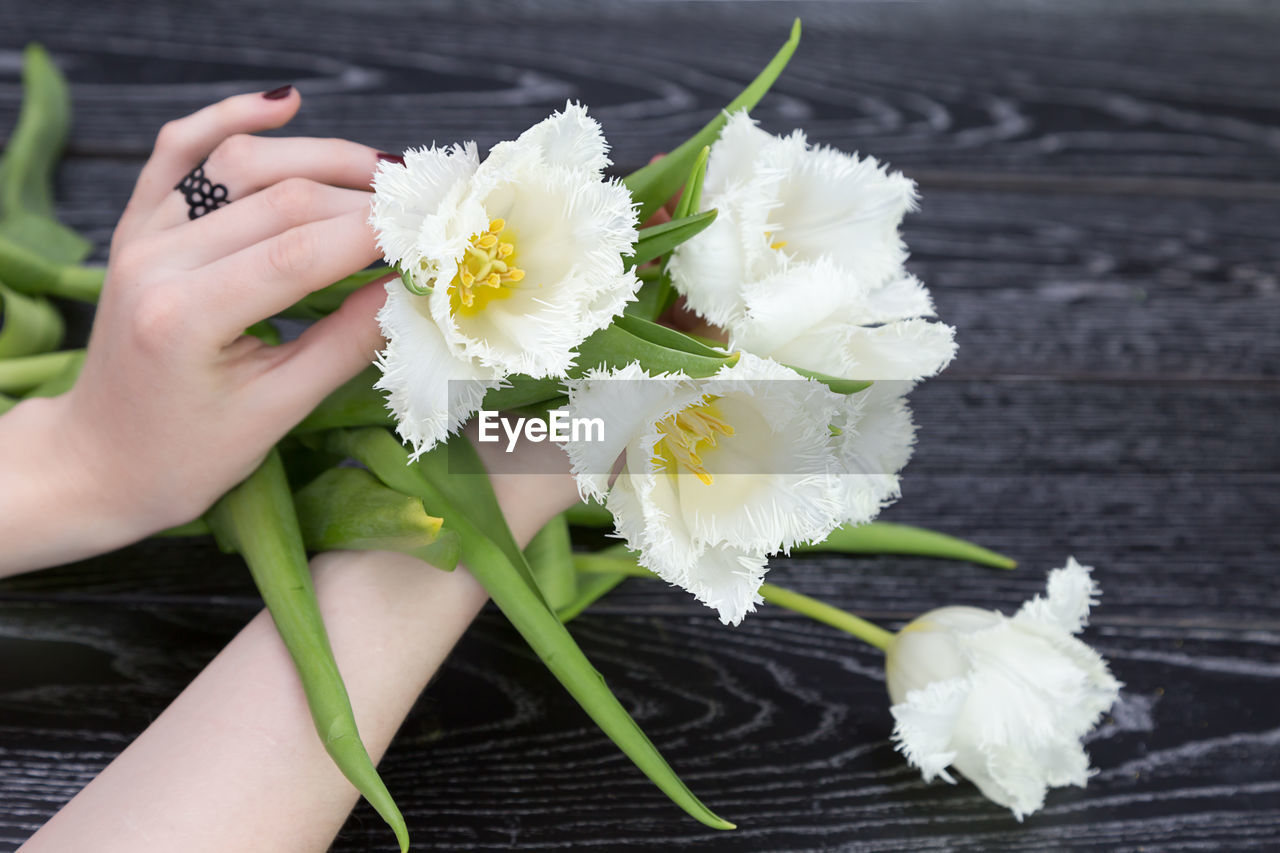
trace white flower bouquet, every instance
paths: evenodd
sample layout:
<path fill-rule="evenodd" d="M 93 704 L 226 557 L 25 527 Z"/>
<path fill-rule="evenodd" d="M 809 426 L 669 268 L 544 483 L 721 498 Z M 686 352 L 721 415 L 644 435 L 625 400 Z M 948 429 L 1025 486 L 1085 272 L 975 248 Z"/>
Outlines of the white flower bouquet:
<path fill-rule="evenodd" d="M 405 823 L 362 745 L 307 574 L 306 551 L 342 548 L 401 550 L 447 570 L 462 560 L 549 668 L 611 739 L 680 807 L 710 828 L 734 828 L 695 797 L 604 683 L 563 626 L 626 576 L 655 576 L 686 590 L 734 626 L 765 600 L 806 614 L 885 650 L 895 742 L 927 780 L 957 770 L 1020 819 L 1040 807 L 1048 787 L 1085 784 L 1090 769 L 1080 741 L 1115 700 L 1119 686 L 1100 657 L 1077 639 L 1098 588 L 1075 560 L 1050 575 L 1048 593 L 1012 615 L 952 606 L 922 615 L 895 634 L 821 602 L 765 582 L 769 557 L 802 549 L 930 554 L 1010 568 L 1012 561 L 943 534 L 872 521 L 894 499 L 917 436 L 905 397 L 915 384 L 942 371 L 955 355 L 954 329 L 936 320 L 927 287 L 907 272 L 899 225 L 917 201 L 914 183 L 874 160 L 808 144 L 801 130 L 780 138 L 758 128 L 748 114 L 784 68 L 800 40 L 798 21 L 785 45 L 743 93 L 693 137 L 630 176 L 611 178 L 605 133 L 583 104 L 570 104 L 481 157 L 474 143 L 416 149 L 379 166 L 370 218 L 393 278 L 379 318 L 387 343 L 372 367 L 329 397 L 250 478 L 226 495 L 202 521 L 172 533 L 213 533 L 224 548 L 242 553 L 293 657 L 321 737 L 335 762 L 408 845 Z M 562 444 L 585 502 L 551 523 L 524 551 L 516 545 L 463 426 L 476 415 L 519 408 Z M 94 299 L 93 272 L 77 266 L 84 253 L 33 259 L 0 231 L 7 324 L 0 338 L 0 392 L 40 387 L 45 394 L 73 382 L 78 362 L 39 354 L 58 345 L 47 294 Z M 333 285 L 293 306 L 291 316 L 322 317 L 355 287 L 387 273 L 382 267 Z M 595 553 L 571 550 L 568 525 L 612 525 L 622 544 Z M 43 209 L 29 223 L 72 241 Z M 697 335 L 671 327 L 672 308 L 699 324 Z M 314 471 L 295 491 L 285 471 L 300 463 Z M 598 429 L 561 431 L 564 421 Z"/>

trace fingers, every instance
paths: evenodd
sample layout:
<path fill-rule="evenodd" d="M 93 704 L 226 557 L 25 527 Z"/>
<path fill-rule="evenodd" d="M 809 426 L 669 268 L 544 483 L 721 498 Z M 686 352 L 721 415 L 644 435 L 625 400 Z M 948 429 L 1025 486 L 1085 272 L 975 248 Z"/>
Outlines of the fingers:
<path fill-rule="evenodd" d="M 310 293 L 364 268 L 382 256 L 367 221 L 368 211 L 363 209 L 295 227 L 214 262 L 200 270 L 201 292 L 197 299 L 202 316 L 218 319 L 218 333 L 231 339 L 241 330 L 266 317 L 276 314 Z"/>
<path fill-rule="evenodd" d="M 259 381 L 264 404 L 278 407 L 290 427 L 299 420 L 338 386 L 369 365 L 384 342 L 376 316 L 386 297 L 385 284 L 392 276 L 365 286 L 351 294 L 337 311 L 313 324 L 296 340 L 274 348 L 275 367 Z"/>
<path fill-rule="evenodd" d="M 368 192 L 335 187 L 293 176 L 240 200 L 234 205 L 226 206 L 165 232 L 154 248 L 165 256 L 172 266 L 181 269 L 196 269 L 276 236 L 292 228 L 357 211 L 368 212 L 372 195 Z"/>
<path fill-rule="evenodd" d="M 369 191 L 379 155 L 376 149 L 342 139 L 290 138 L 268 138 L 236 133 L 221 141 L 208 157 L 203 170 L 206 178 L 227 188 L 227 197 L 233 202 L 246 201 L 259 191 L 292 177 L 304 178 L 318 183 Z M 184 226 L 191 222 L 187 202 L 181 193 L 172 190 L 165 196 L 145 223 L 145 229 L 159 229 Z M 198 223 L 222 212 L 225 207 L 194 221 Z"/>
<path fill-rule="evenodd" d="M 117 235 L 127 235 L 139 227 L 191 169 L 209 155 L 219 143 L 233 134 L 252 133 L 282 126 L 292 118 L 300 106 L 300 98 L 296 90 L 290 87 L 287 92 L 252 93 L 234 96 L 204 108 L 186 117 L 169 122 L 160 129 L 152 155 L 143 168 L 117 230 Z"/>

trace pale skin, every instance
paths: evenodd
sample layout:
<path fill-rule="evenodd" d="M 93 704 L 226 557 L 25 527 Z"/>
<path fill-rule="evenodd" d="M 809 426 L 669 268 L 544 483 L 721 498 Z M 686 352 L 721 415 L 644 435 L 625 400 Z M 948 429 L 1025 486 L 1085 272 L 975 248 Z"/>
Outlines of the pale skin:
<path fill-rule="evenodd" d="M 281 126 L 298 111 L 301 97 L 292 89 L 282 96 L 240 95 L 165 126 L 113 237 L 107 280 L 81 378 L 62 397 L 25 401 L 0 418 L 0 542 L 0 577 L 103 553 L 201 515 L 218 497 L 250 473 L 275 443 L 331 390 L 363 368 L 382 344 L 375 316 L 385 294 L 381 282 L 365 287 L 293 343 L 269 348 L 241 330 L 380 257 L 366 221 L 376 150 L 341 140 L 258 138 L 249 134 Z M 321 747 L 291 662 L 266 612 L 257 615 L 150 727 L 20 849 L 39 851 L 321 851 L 328 848 L 358 796 Z M 415 700 L 487 598 L 465 566 L 446 574 L 410 557 L 384 552 L 337 552 L 312 560 L 317 596 L 363 739 L 375 760 L 380 758 Z M 529 444 L 519 465 L 505 458 L 493 487 L 518 542 L 525 544 L 548 519 L 578 499 L 559 448 Z M 207 156 L 206 174 L 227 185 L 234 203 L 193 221 L 173 184 Z M 564 474 L 519 474 L 520 463 L 532 471 L 557 470 L 542 454 L 555 454 Z M 503 453 L 496 445 L 479 445 L 482 455 Z"/>

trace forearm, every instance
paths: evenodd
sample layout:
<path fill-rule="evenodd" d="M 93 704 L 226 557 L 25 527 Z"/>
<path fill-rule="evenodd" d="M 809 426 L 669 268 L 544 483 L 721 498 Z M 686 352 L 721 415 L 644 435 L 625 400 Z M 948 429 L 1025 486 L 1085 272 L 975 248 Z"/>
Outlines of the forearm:
<path fill-rule="evenodd" d="M 82 848 L 88 838 L 97 851 L 321 851 L 327 849 L 357 797 L 321 747 L 290 660 L 266 613 L 259 614 L 132 746 L 123 753 L 23 848 L 25 853 Z M 317 594 L 336 658 L 347 684 L 360 733 L 376 762 L 428 681 L 487 598 L 485 592 L 463 567 L 446 574 L 409 557 L 377 552 L 324 555 L 313 560 Z M 495 488 L 519 542 L 526 543 L 542 524 L 574 498 L 569 479 L 547 487 L 549 477 L 495 477 Z M 536 480 L 542 500 L 531 501 Z"/>
<path fill-rule="evenodd" d="M 141 529 L 117 512 L 124 502 L 112 499 L 106 484 L 100 482 L 83 462 L 84 448 L 75 445 L 77 432 L 67 428 L 63 398 L 35 398 L 19 404 L 0 417 L 0 577 L 80 559 L 127 544 L 144 534 Z"/>

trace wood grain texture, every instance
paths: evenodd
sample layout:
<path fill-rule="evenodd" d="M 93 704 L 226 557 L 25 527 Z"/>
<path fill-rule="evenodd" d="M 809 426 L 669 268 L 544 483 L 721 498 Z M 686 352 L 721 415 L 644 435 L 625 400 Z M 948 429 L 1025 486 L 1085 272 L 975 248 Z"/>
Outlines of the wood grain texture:
<path fill-rule="evenodd" d="M 967 786 L 924 785 L 893 751 L 887 739 L 891 728 L 877 654 L 836 632 L 769 610 L 728 631 L 708 613 L 587 614 L 573 631 L 609 682 L 698 793 L 743 827 L 733 834 L 713 834 L 687 821 L 628 764 L 539 667 L 516 634 L 495 615 L 483 616 L 413 713 L 381 768 L 413 828 L 417 850 L 571 849 L 661 850 L 681 845 L 720 850 L 1028 850 L 1089 845 L 1107 849 L 1192 849 L 1230 836 L 1233 849 L 1262 849 L 1275 828 L 1276 765 L 1280 758 L 1280 710 L 1269 700 L 1277 686 L 1276 630 L 1109 623 L 1105 605 L 1089 635 L 1126 684 L 1122 700 L 1089 742 L 1099 772 L 1087 789 L 1056 791 L 1045 810 L 1019 825 Z M 0 697 L 0 800 L 10 804 L 0 817 L 0 844 L 22 838 L 107 763 L 250 615 L 246 607 L 210 612 L 188 607 L 139 607 L 129 612 L 88 605 L 64 605 L 57 610 L 9 605 L 2 608 L 6 650 L 65 674 L 56 684 L 43 673 L 20 679 Z M 387 850 L 383 827 L 371 812 L 360 808 L 333 849 L 338 851 Z M 672 608 L 684 610 L 683 594 L 666 592 Z"/>
<path fill-rule="evenodd" d="M 290 132 L 348 136 L 387 150 L 472 137 L 487 146 L 578 97 L 603 121 L 623 170 L 678 142 L 730 98 L 774 50 L 797 13 L 807 28 L 800 53 L 756 114 L 771 131 L 803 125 L 813 139 L 876 155 L 920 181 L 924 208 L 906 220 L 911 270 L 931 285 L 941 318 L 957 327 L 958 361 L 912 396 L 921 439 L 900 500 L 883 517 L 969 537 L 1023 561 L 1013 573 L 924 559 L 816 555 L 776 560 L 769 579 L 894 625 L 936 605 L 963 603 L 1013 610 L 1070 554 L 1095 567 L 1104 593 L 1087 638 L 1111 659 L 1126 691 L 1088 747 L 1099 771 L 1086 790 L 1055 790 L 1044 810 L 1019 825 L 967 786 L 924 785 L 893 750 L 878 655 L 833 631 L 769 607 L 729 630 L 686 595 L 656 582 L 627 581 L 573 625 L 586 652 L 699 795 L 743 828 L 732 834 L 708 834 L 666 802 L 586 719 L 495 611 L 483 615 L 412 714 L 381 767 L 421 849 L 801 851 L 1271 849 L 1280 830 L 1280 580 L 1275 555 L 1280 549 L 1280 140 L 1280 7 L 1260 0 L 969 0 L 914 2 L 453 2 L 309 0 L 295 4 L 140 2 L 110 6 L 63 0 L 0 3 L 0 136 L 16 117 L 18 51 L 29 38 L 44 40 L 72 78 L 77 124 L 59 186 L 60 213 L 103 249 L 159 124 L 226 94 L 296 81 L 308 104 Z M 111 760 L 259 608 L 245 569 L 206 540 L 167 540 L 0 583 L 0 851 L 12 849 Z M 362 806 L 333 848 L 341 853 L 392 849 L 385 826 Z M 90 316 L 67 306 L 82 338 Z"/>
<path fill-rule="evenodd" d="M 803 124 L 815 140 L 876 154 L 902 167 L 978 172 L 1165 177 L 1169 179 L 1280 180 L 1280 97 L 1275 84 L 1274 46 L 1280 37 L 1280 12 L 1274 5 L 1233 0 L 1193 3 L 1087 1 L 1083 2 L 761 3 L 456 3 L 431 6 L 411 1 L 362 3 L 358 14 L 344 3 L 314 2 L 266 6 L 247 0 L 202 5 L 148 0 L 113 6 L 56 0 L 26 5 L 0 36 L 0 46 L 14 50 L 31 38 L 47 43 L 78 85 L 74 153 L 143 156 L 161 122 L 227 94 L 295 81 L 310 98 L 296 129 L 305 134 L 336 134 L 396 147 L 475 137 L 483 147 L 511 136 L 572 97 L 588 102 L 610 132 L 616 162 L 631 167 L 680 141 L 730 99 L 780 45 L 793 16 L 807 22 L 803 49 L 758 114 L 775 131 Z M 17 87 L 0 89 L 0 127 L 8 127 L 16 109 Z"/>

